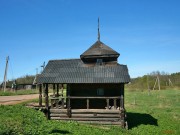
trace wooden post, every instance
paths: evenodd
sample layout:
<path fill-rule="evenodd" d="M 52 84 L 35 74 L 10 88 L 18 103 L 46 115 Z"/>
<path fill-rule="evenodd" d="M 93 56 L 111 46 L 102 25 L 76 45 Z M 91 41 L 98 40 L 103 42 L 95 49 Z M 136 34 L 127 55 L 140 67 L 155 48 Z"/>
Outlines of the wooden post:
<path fill-rule="evenodd" d="M 57 97 L 59 97 L 59 84 L 57 84 Z"/>
<path fill-rule="evenodd" d="M 124 108 L 124 99 L 123 95 L 121 95 L 120 100 L 120 107 L 123 108 Z"/>
<path fill-rule="evenodd" d="M 61 91 L 61 95 L 63 98 L 63 95 L 64 87 L 62 83 Z"/>
<path fill-rule="evenodd" d="M 114 99 L 114 109 L 117 109 L 117 99 Z"/>
<path fill-rule="evenodd" d="M 120 96 L 121 94 L 120 99 L 120 117 L 121 121 L 120 119 L 121 123 L 121 127 L 123 127 L 124 129 L 125 125 L 125 115 L 124 102 L 124 84 L 121 84 L 120 91 Z"/>
<path fill-rule="evenodd" d="M 42 84 L 40 84 L 39 87 L 39 106 L 42 106 Z"/>
<path fill-rule="evenodd" d="M 109 108 L 109 99 L 106 99 L 107 107 L 108 110 Z"/>
<path fill-rule="evenodd" d="M 124 84 L 121 84 L 120 93 L 120 107 L 124 108 Z"/>
<path fill-rule="evenodd" d="M 57 99 L 55 100 L 56 108 L 60 107 L 59 106 L 58 102 L 59 104 L 59 99 Z"/>
<path fill-rule="evenodd" d="M 62 109 L 64 109 L 64 98 L 62 98 L 61 102 L 62 100 Z"/>
<path fill-rule="evenodd" d="M 46 113 L 46 118 L 49 119 L 49 105 L 48 92 L 48 84 L 46 82 L 45 87 L 45 107 L 47 112 Z"/>
<path fill-rule="evenodd" d="M 70 98 L 68 96 L 68 101 L 67 110 L 67 114 L 70 119 L 71 117 L 71 111 L 70 102 Z"/>
<path fill-rule="evenodd" d="M 53 97 L 55 97 L 55 84 L 53 84 Z"/>
<path fill-rule="evenodd" d="M 71 115 L 71 108 L 70 101 L 71 103 L 70 96 L 70 91 L 68 83 L 67 85 L 67 114 L 70 119 Z"/>
<path fill-rule="evenodd" d="M 89 99 L 85 100 L 87 101 L 87 109 L 89 109 Z"/>
<path fill-rule="evenodd" d="M 55 99 L 51 99 L 51 108 L 54 108 L 53 104 L 55 101 Z"/>

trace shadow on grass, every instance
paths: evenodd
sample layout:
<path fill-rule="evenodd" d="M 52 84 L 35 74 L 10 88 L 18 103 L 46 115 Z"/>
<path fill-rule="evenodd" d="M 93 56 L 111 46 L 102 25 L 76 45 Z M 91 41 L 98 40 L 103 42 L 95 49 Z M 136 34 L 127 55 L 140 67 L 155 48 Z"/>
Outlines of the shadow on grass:
<path fill-rule="evenodd" d="M 66 134 L 72 134 L 68 131 L 64 130 L 55 130 L 57 129 L 53 130 L 52 129 L 51 134 L 55 133 Z"/>
<path fill-rule="evenodd" d="M 134 127 L 136 127 L 142 124 L 145 125 L 151 125 L 158 126 L 157 121 L 157 119 L 156 119 L 150 115 L 149 114 L 135 113 L 127 112 L 127 118 L 128 124 L 128 128 L 131 129 Z"/>

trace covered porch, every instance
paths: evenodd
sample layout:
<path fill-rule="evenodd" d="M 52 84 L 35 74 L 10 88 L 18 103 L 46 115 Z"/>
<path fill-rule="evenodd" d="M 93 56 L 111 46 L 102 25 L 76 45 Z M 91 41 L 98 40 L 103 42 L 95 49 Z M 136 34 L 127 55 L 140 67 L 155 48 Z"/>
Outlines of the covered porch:
<path fill-rule="evenodd" d="M 66 92 L 63 91 L 64 89 L 62 84 L 53 84 L 53 92 L 51 96 L 49 93 L 49 85 L 51 84 L 46 83 L 44 84 L 39 84 L 39 106 L 42 106 L 43 99 L 42 96 L 42 92 L 44 88 L 44 99 L 46 111 L 46 115 L 47 119 L 64 120 L 73 120 L 86 123 L 99 124 L 109 124 L 120 125 L 123 127 L 125 126 L 125 122 L 124 97 L 124 90 L 121 90 L 119 96 L 74 96 L 70 94 L 71 91 L 69 86 L 72 84 L 67 84 L 67 87 Z M 105 103 L 103 108 L 94 108 L 94 103 L 96 102 L 101 102 Z M 76 100 L 81 102 L 79 107 L 72 106 L 72 103 L 76 101 Z"/>

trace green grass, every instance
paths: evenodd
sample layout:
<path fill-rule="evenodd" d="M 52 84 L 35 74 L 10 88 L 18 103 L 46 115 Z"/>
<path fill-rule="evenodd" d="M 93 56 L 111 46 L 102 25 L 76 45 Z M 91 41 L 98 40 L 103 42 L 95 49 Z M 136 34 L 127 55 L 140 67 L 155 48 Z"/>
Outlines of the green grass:
<path fill-rule="evenodd" d="M 107 127 L 97 126 L 93 126 L 82 124 L 77 123 L 72 121 L 64 122 L 55 121 L 47 120 L 46 119 L 42 113 L 43 112 L 32 110 L 34 109 L 27 108 L 23 106 L 19 105 L 14 105 L 16 106 L 0 106 L 0 135 L 9 135 L 9 134 L 13 135 L 17 135 L 21 134 L 26 135 L 39 135 L 54 134 L 52 135 L 61 134 L 67 134 L 82 135 L 87 134 L 91 135 L 98 134 L 103 135 L 101 134 L 107 135 L 111 134 L 112 135 L 123 133 L 127 134 L 127 131 L 123 129 L 116 127 L 111 126 Z"/>
<path fill-rule="evenodd" d="M 126 104 L 125 102 L 128 118 L 129 127 L 131 132 L 135 134 L 176 134 L 180 134 L 180 128 L 179 130 L 180 120 L 180 90 L 163 90 L 159 91 L 151 91 L 149 96 L 147 92 L 127 92 L 126 90 L 125 97 Z"/>
<path fill-rule="evenodd" d="M 31 90 L 17 90 L 16 92 L 12 91 L 7 91 L 3 92 L 5 91 L 0 91 L 0 96 L 7 96 L 20 95 L 24 95 L 35 94 L 39 93 L 39 91 L 35 89 Z"/>
<path fill-rule="evenodd" d="M 2 89 L 0 92 L 0 96 L 7 96 L 20 95 L 24 95 L 37 94 L 39 93 L 39 90 L 33 89 L 31 90 L 17 90 L 16 92 L 12 91 L 5 91 L 5 93 Z M 49 93 L 52 93 L 54 91 L 51 89 L 50 88 Z"/>
<path fill-rule="evenodd" d="M 42 112 L 33 110 L 34 109 L 27 108 L 21 105 L 9 106 L 0 106 L 0 134 L 24 134 L 28 135 L 33 134 L 54 134 L 52 135 L 59 134 L 65 134 L 82 135 L 86 134 L 91 135 L 121 135 L 119 134 L 151 135 L 172 134 L 179 135 L 180 133 L 179 125 L 180 125 L 180 90 L 163 90 L 161 91 L 152 91 L 149 96 L 147 92 L 137 92 L 139 91 L 133 92 L 125 91 L 125 107 L 126 107 L 129 130 L 126 130 L 119 127 L 109 126 L 94 126 L 86 124 L 80 124 L 76 122 L 71 121 L 67 122 L 62 122 L 50 120 L 46 120 Z"/>

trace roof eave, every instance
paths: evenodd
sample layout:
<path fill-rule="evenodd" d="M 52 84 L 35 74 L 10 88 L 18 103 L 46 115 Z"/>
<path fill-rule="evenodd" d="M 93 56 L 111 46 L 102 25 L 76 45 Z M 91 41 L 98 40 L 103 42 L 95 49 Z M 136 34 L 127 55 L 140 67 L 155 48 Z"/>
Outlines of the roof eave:
<path fill-rule="evenodd" d="M 119 54 L 114 55 L 116 54 L 109 54 L 107 55 L 80 55 L 81 60 L 82 59 L 87 58 L 109 58 L 113 57 L 117 58 L 121 55 Z"/>

